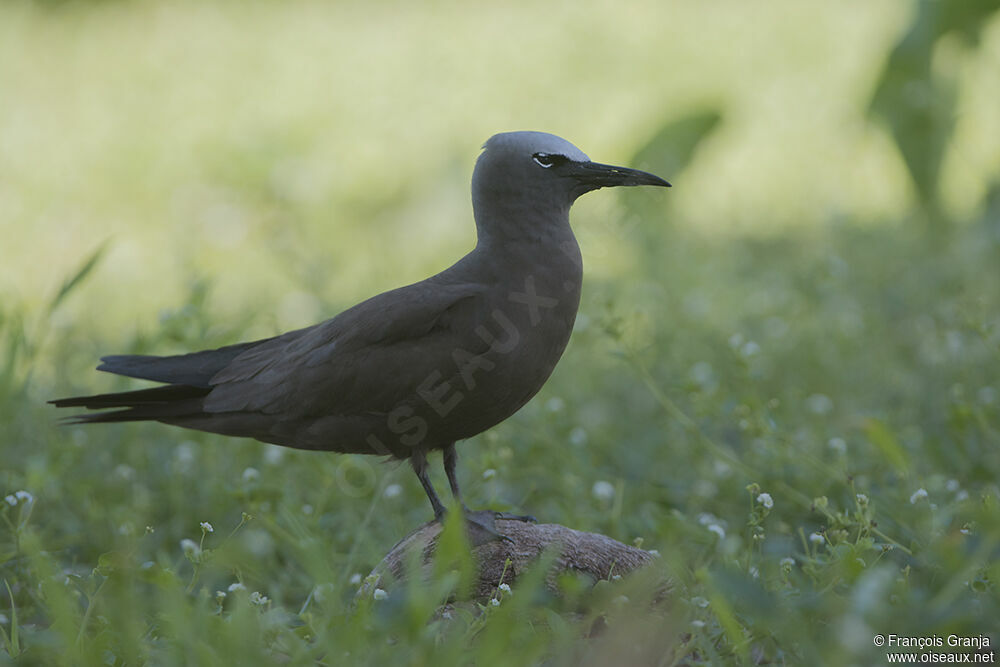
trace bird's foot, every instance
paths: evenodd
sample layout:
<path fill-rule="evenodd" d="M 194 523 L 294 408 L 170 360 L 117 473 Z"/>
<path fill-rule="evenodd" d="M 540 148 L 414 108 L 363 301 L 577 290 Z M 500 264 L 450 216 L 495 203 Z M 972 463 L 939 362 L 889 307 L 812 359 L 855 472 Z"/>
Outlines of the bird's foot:
<path fill-rule="evenodd" d="M 498 513 L 491 510 L 467 511 L 464 512 L 469 539 L 472 546 L 478 546 L 496 540 L 502 540 L 510 543 L 514 542 L 509 537 L 497 531 L 495 523 Z"/>
<path fill-rule="evenodd" d="M 497 519 L 537 523 L 535 517 L 528 515 L 518 515 L 486 509 L 473 511 L 463 506 L 463 512 L 470 542 L 475 547 L 493 541 L 502 540 L 513 544 L 512 539 L 498 531 L 496 525 Z M 438 518 L 438 522 L 443 522 L 443 516 Z"/>
<path fill-rule="evenodd" d="M 518 515 L 505 512 L 494 512 L 495 516 L 495 519 L 499 519 L 524 522 L 527 523 L 537 523 L 537 519 L 532 515 Z"/>

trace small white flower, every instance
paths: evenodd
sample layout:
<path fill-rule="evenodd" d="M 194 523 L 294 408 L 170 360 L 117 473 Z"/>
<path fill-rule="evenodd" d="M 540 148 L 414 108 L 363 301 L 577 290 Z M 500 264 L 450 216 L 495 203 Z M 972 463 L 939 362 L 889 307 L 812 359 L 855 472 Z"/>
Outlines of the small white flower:
<path fill-rule="evenodd" d="M 18 501 L 17 502 L 17 498 L 12 494 L 8 494 L 10 495 L 5 496 L 4 500 L 11 506 L 16 506 Z"/>
<path fill-rule="evenodd" d="M 957 479 L 950 479 L 946 484 L 946 490 L 950 492 L 954 492 L 959 490 L 960 484 Z"/>
<path fill-rule="evenodd" d="M 242 478 L 244 482 L 251 482 L 255 481 L 259 479 L 260 475 L 259 471 L 255 468 L 251 467 L 247 467 L 242 474 Z"/>
<path fill-rule="evenodd" d="M 603 480 L 599 480 L 593 484 L 592 493 L 594 497 L 600 500 L 609 500 L 613 498 L 615 494 L 615 488 L 610 482 Z"/>
<path fill-rule="evenodd" d="M 188 441 L 184 441 L 176 447 L 174 455 L 178 463 L 182 467 L 186 467 L 193 463 L 195 456 L 195 443 Z"/>
<path fill-rule="evenodd" d="M 707 512 L 699 514 L 698 520 L 701 525 L 708 525 L 714 523 L 718 523 L 719 519 L 712 514 Z"/>
<path fill-rule="evenodd" d="M 704 621 L 700 620 L 693 620 L 691 623 L 692 626 L 696 628 L 702 628 L 706 625 Z"/>
<path fill-rule="evenodd" d="M 742 355 L 746 357 L 754 356 L 760 352 L 760 346 L 756 342 L 752 341 L 748 341 L 742 346 L 741 351 Z"/>
<path fill-rule="evenodd" d="M 197 542 L 186 538 L 181 540 L 180 545 L 186 556 L 195 558 L 201 554 L 201 550 Z"/>
<path fill-rule="evenodd" d="M 966 490 L 962 489 L 956 494 L 955 499 L 958 503 L 966 500 L 970 497 Z"/>
<path fill-rule="evenodd" d="M 795 560 L 790 557 L 785 557 L 780 562 L 780 566 L 784 569 L 789 570 L 795 566 Z"/>
<path fill-rule="evenodd" d="M 547 401 L 546 408 L 551 412 L 560 412 L 565 407 L 565 403 L 562 398 L 558 397 L 553 397 Z"/>
<path fill-rule="evenodd" d="M 724 539 L 726 534 L 724 529 L 720 525 L 716 524 L 711 524 L 707 526 L 708 531 L 715 533 L 719 539 Z"/>
<path fill-rule="evenodd" d="M 826 540 L 824 536 L 818 532 L 814 532 L 809 535 L 809 539 L 812 543 L 819 544 L 824 544 Z"/>
<path fill-rule="evenodd" d="M 233 592 L 246 590 L 245 585 L 240 582 L 236 582 L 228 586 L 228 591 Z"/>
<path fill-rule="evenodd" d="M 652 549 L 647 551 L 649 554 L 655 557 L 659 557 L 660 556 L 660 552 L 656 549 Z"/>
<path fill-rule="evenodd" d="M 221 601 L 222 600 L 223 600 L 227 597 L 227 593 L 225 591 L 217 590 L 216 593 L 216 599 Z"/>
<path fill-rule="evenodd" d="M 318 585 L 314 588 L 312 594 L 314 599 L 318 602 L 323 602 L 324 599 L 335 590 L 333 583 L 329 582 Z"/>
<path fill-rule="evenodd" d="M 114 474 L 124 480 L 130 480 L 134 478 L 135 474 L 135 469 L 125 464 L 119 464 L 114 470 Z"/>
<path fill-rule="evenodd" d="M 487 480 L 492 478 L 496 476 L 497 472 L 495 469 L 490 468 L 483 471 L 482 475 L 483 479 Z"/>
<path fill-rule="evenodd" d="M 928 497 L 928 492 L 923 488 L 918 488 L 910 497 L 910 503 L 915 504 L 919 501 Z"/>
<path fill-rule="evenodd" d="M 214 533 L 214 528 L 211 523 L 207 522 L 201 522 L 200 525 L 201 528 L 204 533 Z"/>
<path fill-rule="evenodd" d="M 962 334 L 958 331 L 950 330 L 945 333 L 945 340 L 948 350 L 954 354 L 960 353 L 964 345 L 964 340 Z M 961 396 L 964 389 L 961 384 L 953 386 L 953 391 Z"/>
<path fill-rule="evenodd" d="M 498 588 L 501 591 L 508 594 L 512 594 L 511 587 L 506 583 L 501 583 Z"/>
<path fill-rule="evenodd" d="M 840 454 L 846 453 L 847 446 L 846 441 L 842 438 L 838 437 L 834 437 L 829 440 L 827 444 L 831 449 Z"/>
<path fill-rule="evenodd" d="M 390 499 L 400 496 L 403 490 L 401 485 L 393 483 L 387 486 L 384 491 L 383 494 L 385 498 Z"/>
<path fill-rule="evenodd" d="M 618 574 L 614 574 L 616 575 L 612 575 L 611 580 L 614 581 L 620 581 L 622 578 L 622 576 Z"/>
<path fill-rule="evenodd" d="M 828 414 L 833 410 L 834 406 L 832 399 L 824 394 L 816 393 L 807 397 L 805 402 L 808 410 L 814 414 L 819 415 L 824 415 Z"/>
<path fill-rule="evenodd" d="M 990 386 L 983 386 L 977 393 L 977 398 L 982 405 L 991 405 L 997 400 L 997 390 Z"/>
<path fill-rule="evenodd" d="M 751 566 L 749 569 L 749 573 L 751 577 L 755 579 L 759 578 L 759 569 L 755 566 Z"/>
<path fill-rule="evenodd" d="M 363 576 L 359 573 L 355 573 L 351 575 L 349 580 L 349 584 L 355 586 L 360 585 Z"/>
<path fill-rule="evenodd" d="M 34 501 L 33 495 L 24 490 L 19 490 L 14 494 L 17 499 L 23 502 L 30 503 Z"/>
<path fill-rule="evenodd" d="M 588 440 L 588 436 L 587 432 L 583 427 L 577 426 L 572 429 L 569 435 L 569 440 L 572 445 L 579 447 L 585 445 Z"/>
<path fill-rule="evenodd" d="M 385 590 L 380 588 L 376 588 L 373 593 L 373 600 L 384 600 L 388 598 L 388 594 Z"/>
<path fill-rule="evenodd" d="M 714 379 L 714 372 L 710 363 L 703 361 L 699 361 L 692 366 L 689 372 L 689 375 L 693 381 L 699 385 L 704 386 L 710 384 Z"/>
<path fill-rule="evenodd" d="M 489 602 L 491 606 L 497 607 L 500 606 L 500 601 L 496 598 L 491 598 Z"/>
<path fill-rule="evenodd" d="M 856 496 L 856 500 L 859 506 L 867 506 L 869 501 L 868 495 L 859 492 Z"/>
<path fill-rule="evenodd" d="M 265 605 L 269 602 L 269 598 L 263 595 L 257 591 L 253 591 L 249 597 L 249 601 L 253 604 L 261 606 Z"/>
<path fill-rule="evenodd" d="M 690 599 L 691 603 L 700 608 L 705 608 L 709 606 L 709 601 L 705 598 L 701 596 L 697 596 Z"/>
<path fill-rule="evenodd" d="M 772 498 L 769 493 L 764 492 L 759 494 L 756 499 L 758 503 L 769 509 L 773 508 L 774 503 Z"/>
<path fill-rule="evenodd" d="M 301 511 L 303 514 L 308 516 L 313 514 L 314 510 L 313 506 L 310 504 L 305 504 L 301 507 Z"/>
<path fill-rule="evenodd" d="M 286 448 L 275 445 L 267 445 L 264 454 L 264 458 L 265 462 L 271 465 L 276 465 L 280 463 L 286 454 Z"/>

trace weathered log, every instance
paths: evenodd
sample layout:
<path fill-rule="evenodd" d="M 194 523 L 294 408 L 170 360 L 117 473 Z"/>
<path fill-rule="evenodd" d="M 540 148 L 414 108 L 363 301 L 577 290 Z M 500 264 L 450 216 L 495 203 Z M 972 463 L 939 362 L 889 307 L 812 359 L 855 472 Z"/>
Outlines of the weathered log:
<path fill-rule="evenodd" d="M 546 584 L 551 591 L 558 593 L 556 582 L 560 574 L 570 572 L 585 575 L 595 582 L 618 575 L 625 575 L 652 562 L 657 557 L 654 553 L 624 544 L 604 535 L 579 531 L 557 524 L 537 524 L 516 520 L 496 519 L 495 530 L 506 538 L 478 540 L 472 535 L 472 554 L 478 574 L 472 592 L 472 599 L 484 602 L 495 593 L 500 582 L 514 586 L 517 578 L 545 552 L 553 551 L 557 554 L 546 576 Z M 431 522 L 422 526 L 398 542 L 375 568 L 366 580 L 358 594 L 369 594 L 378 588 L 388 591 L 406 581 L 412 574 L 406 566 L 413 561 L 411 555 L 416 548 L 420 553 L 421 576 L 430 576 L 437 542 L 443 528 L 439 523 Z"/>

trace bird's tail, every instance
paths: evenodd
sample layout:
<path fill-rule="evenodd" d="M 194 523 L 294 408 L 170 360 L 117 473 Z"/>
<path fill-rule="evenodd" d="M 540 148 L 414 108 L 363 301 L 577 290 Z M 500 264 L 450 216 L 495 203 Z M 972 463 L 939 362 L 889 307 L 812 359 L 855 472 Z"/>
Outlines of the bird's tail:
<path fill-rule="evenodd" d="M 159 420 L 195 416 L 203 413 L 202 398 L 210 392 L 212 377 L 243 352 L 270 339 L 232 345 L 216 349 L 174 356 L 116 355 L 103 357 L 99 370 L 119 375 L 162 382 L 167 385 L 143 390 L 59 399 L 48 401 L 57 407 L 75 407 L 104 411 L 96 414 L 70 416 L 61 421 L 67 424 Z"/>
<path fill-rule="evenodd" d="M 186 385 L 168 385 L 148 389 L 133 391 L 57 399 L 48 402 L 58 407 L 78 407 L 94 410 L 105 410 L 99 413 L 70 416 L 61 421 L 66 424 L 75 424 L 155 420 L 201 413 L 201 400 L 211 389 Z"/>

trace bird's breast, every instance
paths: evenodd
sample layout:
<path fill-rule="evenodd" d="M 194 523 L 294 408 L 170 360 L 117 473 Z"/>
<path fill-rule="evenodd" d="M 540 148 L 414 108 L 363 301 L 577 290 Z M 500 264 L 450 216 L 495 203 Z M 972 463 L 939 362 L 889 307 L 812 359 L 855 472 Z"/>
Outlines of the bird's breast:
<path fill-rule="evenodd" d="M 500 277 L 483 298 L 472 326 L 475 339 L 482 343 L 479 356 L 466 362 L 467 366 L 459 369 L 457 385 L 467 394 L 460 408 L 476 415 L 478 425 L 498 423 L 518 410 L 539 391 L 551 374 L 567 346 L 579 307 L 582 267 L 570 257 L 550 257 L 529 263 L 528 268 L 514 266 L 509 273 Z M 474 433 L 460 435 L 467 438 Z"/>
<path fill-rule="evenodd" d="M 405 367 L 428 370 L 408 373 L 413 386 L 396 393 L 403 398 L 395 405 L 373 412 L 369 420 L 357 426 L 362 439 L 372 435 L 396 456 L 404 457 L 413 446 L 431 450 L 481 433 L 515 413 L 542 388 L 565 350 L 572 331 L 580 299 L 582 267 L 575 241 L 567 251 L 535 246 L 507 255 L 499 252 L 484 259 L 468 258 L 442 277 L 450 282 L 480 286 L 468 297 L 456 301 L 436 321 L 429 335 L 436 343 L 413 346 L 412 351 L 397 355 Z"/>

